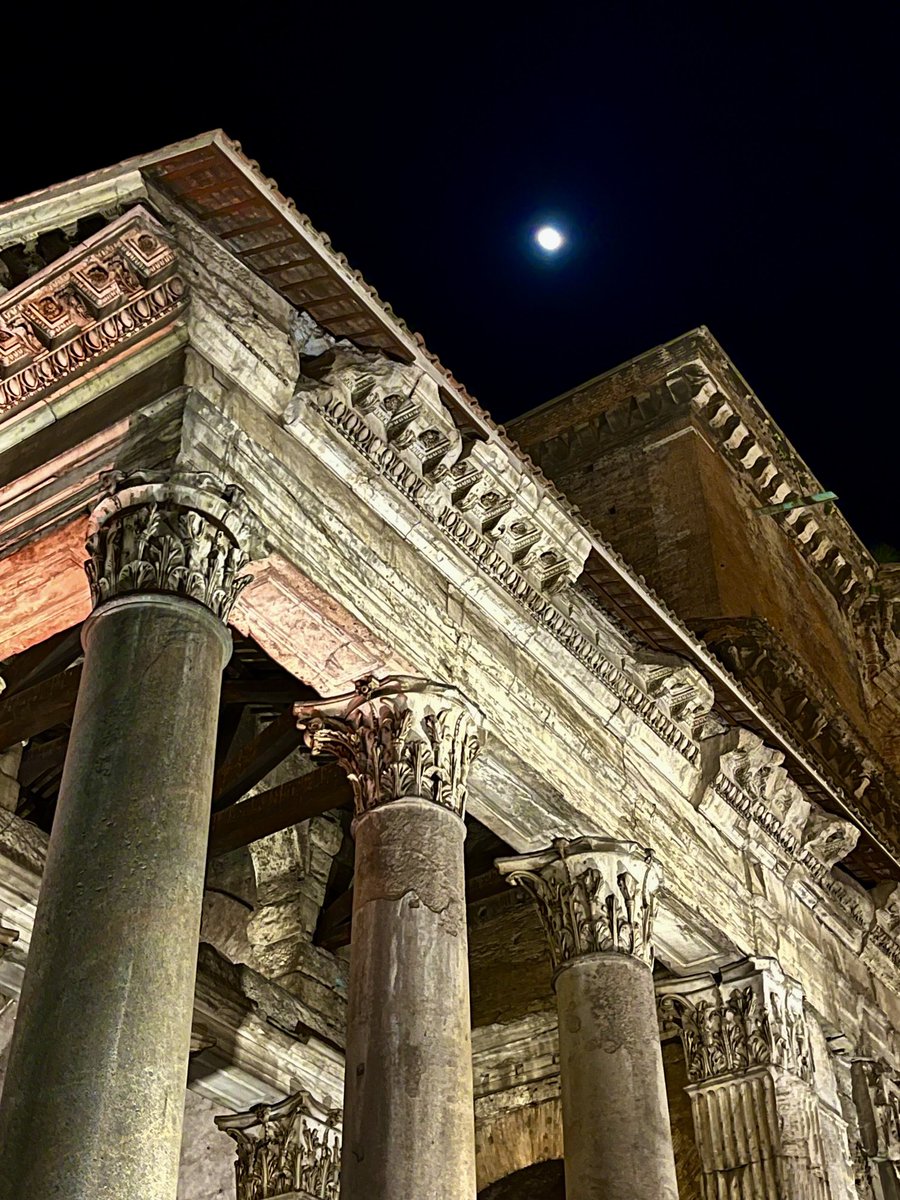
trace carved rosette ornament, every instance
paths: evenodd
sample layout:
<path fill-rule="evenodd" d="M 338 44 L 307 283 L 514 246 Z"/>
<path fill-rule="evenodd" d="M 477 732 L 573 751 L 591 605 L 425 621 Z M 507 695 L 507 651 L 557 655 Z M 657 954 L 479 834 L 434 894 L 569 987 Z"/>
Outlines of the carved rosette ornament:
<path fill-rule="evenodd" d="M 651 851 L 631 842 L 586 837 L 571 841 L 559 839 L 550 850 L 496 861 L 496 867 L 513 884 L 521 886 L 535 898 L 548 939 L 555 973 L 580 956 L 599 953 L 626 953 L 652 966 L 653 958 L 652 933 L 657 893 L 662 881 L 662 872 Z"/>
<path fill-rule="evenodd" d="M 320 1104 L 306 1091 L 301 1090 L 277 1105 L 257 1105 L 248 1112 L 214 1118 L 218 1128 L 232 1138 L 237 1145 L 236 1176 L 236 1200 L 268 1200 L 273 1197 L 302 1195 L 323 1200 L 338 1200 L 340 1175 L 341 1131 L 341 1111 Z"/>
<path fill-rule="evenodd" d="M 378 680 L 371 676 L 358 681 L 353 692 L 330 699 L 295 705 L 294 711 L 305 742 L 314 756 L 332 756 L 342 765 L 353 788 L 356 816 L 397 799 L 422 798 L 464 816 L 469 770 L 479 751 L 482 714 L 453 686 L 413 676 L 391 676 Z"/>
<path fill-rule="evenodd" d="M 241 574 L 249 559 L 243 547 L 248 530 L 240 488 L 222 486 L 212 474 L 141 472 L 127 475 L 111 471 L 100 478 L 106 494 L 94 510 L 86 547 L 89 557 L 85 565 L 95 608 L 113 598 L 135 593 L 166 593 L 197 601 L 225 622 L 241 590 L 250 582 L 251 576 Z"/>

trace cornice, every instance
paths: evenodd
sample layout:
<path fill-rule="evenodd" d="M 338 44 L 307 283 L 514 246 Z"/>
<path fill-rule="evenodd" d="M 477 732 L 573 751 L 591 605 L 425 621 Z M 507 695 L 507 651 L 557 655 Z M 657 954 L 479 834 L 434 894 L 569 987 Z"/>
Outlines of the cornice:
<path fill-rule="evenodd" d="M 813 676 L 799 664 L 769 624 L 760 618 L 720 618 L 697 625 L 696 630 L 718 657 L 786 722 L 831 775 L 855 798 L 849 803 L 855 819 L 879 842 L 887 842 L 900 855 L 900 782 L 874 749 L 862 740 L 843 713 L 837 701 L 829 698 Z"/>
<path fill-rule="evenodd" d="M 142 208 L 138 206 L 39 273 L 0 297 L 0 421 L 72 382 L 99 363 L 132 346 L 174 320 L 186 306 L 186 286 L 177 271 L 176 256 L 162 227 Z"/>
<path fill-rule="evenodd" d="M 675 399 L 688 404 L 702 423 L 704 431 L 756 499 L 759 507 L 779 504 L 822 491 L 822 487 L 790 445 L 730 363 L 710 363 L 704 355 L 666 376 L 665 384 Z M 873 559 L 845 519 L 836 510 L 826 513 L 821 506 L 801 507 L 767 518 L 778 522 L 806 562 L 844 609 L 853 612 L 869 594 L 877 570 Z"/>
<path fill-rule="evenodd" d="M 653 641 L 656 627 L 664 629 L 666 643 L 693 659 L 728 704 L 748 711 L 756 722 L 789 751 L 802 773 L 815 781 L 836 805 L 846 807 L 844 796 L 809 763 L 803 750 L 725 671 L 643 580 L 578 516 L 577 511 L 428 349 L 420 335 L 411 333 L 344 258 L 277 187 L 222 131 L 213 131 L 0 207 L 0 243 L 7 244 L 25 235 L 34 238 L 43 229 L 57 228 L 85 211 L 85 192 L 95 199 L 94 208 L 140 194 L 136 173 L 151 188 L 162 189 L 245 265 L 297 307 L 315 309 L 324 323 L 330 320 L 315 300 L 284 280 L 291 255 L 275 248 L 289 244 L 321 268 L 340 290 L 334 313 L 365 312 L 365 321 L 347 335 L 369 346 L 381 345 L 429 378 L 462 426 L 475 433 L 514 471 L 540 490 L 588 541 L 592 552 L 616 587 L 625 589 L 639 615 L 635 622 Z M 266 209 L 259 222 L 266 236 L 246 235 L 244 218 L 222 219 L 230 210 L 229 204 L 217 208 L 216 188 L 209 189 L 208 179 L 219 176 L 247 197 L 247 203 Z M 702 330 L 648 356 L 670 363 L 673 370 L 691 356 L 690 346 L 716 347 L 712 338 Z M 263 250 L 275 250 L 273 265 L 264 267 Z M 504 586 L 519 589 L 522 583 L 512 574 Z M 637 369 L 642 361 L 637 359 L 628 369 Z"/>
<path fill-rule="evenodd" d="M 306 387 L 299 392 L 286 417 L 287 428 L 297 425 L 298 436 L 302 436 L 305 405 L 319 415 L 333 431 L 363 456 L 384 480 L 412 502 L 416 509 L 433 521 L 488 579 L 498 586 L 670 747 L 694 766 L 699 762 L 699 750 L 692 734 L 698 708 L 708 711 L 713 695 L 700 676 L 684 663 L 668 669 L 686 671 L 693 677 L 696 704 L 675 705 L 681 721 L 672 719 L 663 708 L 671 702 L 660 679 L 653 680 L 658 700 L 633 681 L 593 643 L 565 611 L 574 572 L 568 569 L 563 580 L 558 576 L 540 591 L 540 574 L 529 570 L 528 561 L 547 552 L 540 540 L 530 546 L 531 555 L 516 562 L 503 542 L 499 526 L 480 533 L 466 509 L 455 503 L 451 471 L 435 479 L 420 474 L 365 420 L 327 386 Z M 564 551 L 549 550 L 557 563 Z M 514 508 L 507 510 L 507 519 L 516 516 Z"/>

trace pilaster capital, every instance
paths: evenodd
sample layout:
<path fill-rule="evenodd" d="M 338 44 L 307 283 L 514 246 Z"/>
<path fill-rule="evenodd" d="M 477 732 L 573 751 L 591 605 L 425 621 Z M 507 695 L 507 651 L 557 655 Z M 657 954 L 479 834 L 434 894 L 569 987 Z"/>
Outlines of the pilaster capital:
<path fill-rule="evenodd" d="M 89 556 L 85 564 L 95 608 L 111 598 L 142 592 L 172 594 L 198 601 L 224 622 L 241 590 L 250 582 L 250 576 L 239 574 L 250 559 L 244 545 L 248 535 L 248 520 L 240 488 L 224 485 L 210 474 L 187 472 L 108 472 L 100 478 L 105 494 L 92 512 L 86 548 Z"/>
<path fill-rule="evenodd" d="M 259 1104 L 249 1111 L 215 1118 L 216 1126 L 235 1141 L 237 1153 L 236 1171 L 238 1200 L 262 1200 L 287 1194 L 337 1200 L 340 1185 L 341 1111 L 320 1103 L 302 1089 L 277 1105 Z"/>
<path fill-rule="evenodd" d="M 333 756 L 347 772 L 353 791 L 357 816 L 397 799 L 422 798 L 463 816 L 466 804 L 468 773 L 480 749 L 482 714 L 453 686 L 414 676 L 390 676 L 380 680 L 370 677 L 358 681 L 354 691 L 334 698 L 295 705 L 294 711 L 305 742 L 313 754 Z"/>
<path fill-rule="evenodd" d="M 683 1043 L 689 1082 L 700 1083 L 741 1075 L 757 1067 L 777 1067 L 809 1083 L 812 1079 L 812 1059 L 801 985 L 786 975 L 774 959 L 749 958 L 722 969 L 718 977 L 706 976 L 666 981 L 657 985 L 657 1003 L 662 1034 L 677 1032 Z"/>
<path fill-rule="evenodd" d="M 662 872 L 651 851 L 629 841 L 585 837 L 570 841 L 561 839 L 545 851 L 495 861 L 498 870 L 513 884 L 520 885 L 535 898 L 549 942 L 555 972 L 584 955 L 613 952 L 628 955 L 653 965 L 652 929 L 657 893 L 662 881 Z"/>

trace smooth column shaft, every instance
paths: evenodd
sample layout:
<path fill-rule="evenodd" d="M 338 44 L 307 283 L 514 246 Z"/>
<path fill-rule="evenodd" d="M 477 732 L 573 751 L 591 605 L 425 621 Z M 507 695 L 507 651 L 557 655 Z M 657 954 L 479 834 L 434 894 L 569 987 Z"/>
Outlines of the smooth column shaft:
<path fill-rule="evenodd" d="M 560 971 L 556 984 L 559 1018 L 560 1062 L 567 1200 L 677 1200 L 678 1196 L 651 967 L 628 954 L 598 953 L 573 960 Z"/>
<path fill-rule="evenodd" d="M 362 815 L 356 822 L 356 860 L 347 1042 L 341 1197 L 345 1200 L 471 1200 L 475 1195 L 474 1119 L 463 846 L 465 825 L 454 813 L 428 800 L 398 799 Z"/>
<path fill-rule="evenodd" d="M 84 627 L 85 660 L 0 1111 L 0 1200 L 122 1200 L 175 1200 L 222 670 L 231 643 L 226 628 L 201 605 L 169 596 L 134 596 L 104 604 Z"/>

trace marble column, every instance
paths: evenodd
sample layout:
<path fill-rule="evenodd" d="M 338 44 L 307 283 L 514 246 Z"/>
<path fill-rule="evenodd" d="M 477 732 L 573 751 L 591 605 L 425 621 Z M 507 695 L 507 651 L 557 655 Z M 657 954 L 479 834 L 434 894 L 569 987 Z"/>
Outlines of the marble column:
<path fill-rule="evenodd" d="M 474 1116 L 463 841 L 467 775 L 478 748 L 479 715 L 456 689 L 417 677 L 361 680 L 353 694 L 312 705 L 297 705 L 298 722 L 313 753 L 333 755 L 346 768 L 354 793 L 356 846 L 341 1170 L 341 1200 L 473 1200 L 475 1193 Z"/>
<path fill-rule="evenodd" d="M 83 629 L 84 663 L 0 1110 L 0 1200 L 58 1196 L 71 1200 L 175 1200 L 221 681 L 232 644 L 225 620 L 243 581 L 243 521 L 233 491 L 223 491 L 210 476 L 142 474 L 106 477 L 107 494 L 93 514 L 86 566 L 95 606 Z"/>
<path fill-rule="evenodd" d="M 784 974 L 773 958 L 746 959 L 722 969 L 717 980 L 707 975 L 660 983 L 658 1005 L 662 1033 L 679 1033 L 684 1049 L 697 1144 L 703 1168 L 703 1200 L 831 1200 L 802 988 Z"/>
<path fill-rule="evenodd" d="M 558 1007 L 566 1192 L 568 1200 L 677 1200 L 677 1188 L 652 975 L 652 921 L 661 873 L 651 854 L 633 843 L 594 838 L 558 842 L 547 851 L 497 861 L 497 868 L 513 883 L 524 887 L 535 899 L 549 939 Z"/>

